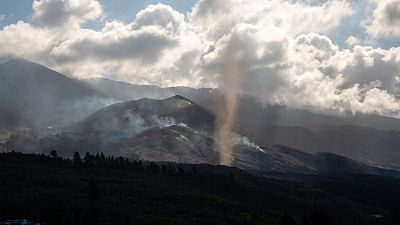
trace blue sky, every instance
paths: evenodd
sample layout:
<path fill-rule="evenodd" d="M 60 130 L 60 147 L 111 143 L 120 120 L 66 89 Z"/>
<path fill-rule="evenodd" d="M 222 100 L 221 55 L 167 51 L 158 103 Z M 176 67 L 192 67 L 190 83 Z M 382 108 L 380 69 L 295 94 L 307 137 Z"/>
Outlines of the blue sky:
<path fill-rule="evenodd" d="M 100 2 L 104 8 L 107 15 L 107 20 L 113 20 L 113 19 L 125 21 L 131 21 L 135 18 L 136 13 L 145 8 L 147 5 L 161 3 L 166 4 L 172 6 L 176 10 L 184 14 L 191 9 L 191 7 L 195 4 L 196 0 L 100 0 Z M 32 0 L 0 0 L 0 15 L 4 15 L 4 19 L 0 23 L 0 27 L 7 25 L 12 24 L 20 20 L 29 20 L 33 13 L 32 6 Z M 93 23 L 88 26 L 100 27 L 98 23 Z"/>
<path fill-rule="evenodd" d="M 0 21 L 0 25 L 2 26 L 14 23 L 19 20 L 28 19 L 32 14 L 33 13 L 32 8 L 32 0 L 21 0 L 17 1 L 8 0 L 4 1 L 0 1 L 0 15 L 4 15 L 4 17 L 2 21 Z"/>

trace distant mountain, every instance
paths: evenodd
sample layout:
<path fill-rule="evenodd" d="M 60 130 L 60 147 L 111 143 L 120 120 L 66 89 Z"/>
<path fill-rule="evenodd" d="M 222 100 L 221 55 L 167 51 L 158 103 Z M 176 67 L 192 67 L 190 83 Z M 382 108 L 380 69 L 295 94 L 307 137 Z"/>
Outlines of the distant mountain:
<path fill-rule="evenodd" d="M 148 85 L 137 85 L 119 81 L 117 81 L 99 77 L 100 78 L 93 78 L 85 79 L 81 80 L 81 81 L 104 95 L 118 100 L 125 101 L 135 100 L 143 98 L 161 99 L 170 97 L 175 95 L 175 93 L 167 89 L 156 86 Z"/>
<path fill-rule="evenodd" d="M 102 78 L 83 81 L 72 79 L 40 65 L 22 60 L 11 60 L 0 65 L 0 130 L 12 130 L 18 128 L 40 128 L 66 125 L 69 129 L 61 135 L 43 138 L 41 145 L 35 145 L 35 139 L 30 146 L 31 150 L 44 146 L 55 146 L 66 151 L 72 151 L 66 148 L 96 148 L 100 150 L 117 149 L 119 153 L 134 156 L 134 151 L 123 150 L 136 148 L 136 154 L 142 157 L 138 152 L 145 150 L 146 142 L 131 139 L 132 134 L 139 134 L 145 131 L 155 135 L 165 132 L 178 134 L 171 145 L 177 148 L 187 148 L 186 144 L 178 143 L 180 132 L 199 140 L 209 146 L 213 146 L 214 130 L 214 113 L 224 103 L 223 96 L 217 90 L 204 88 L 200 89 L 181 87 L 162 88 L 155 86 L 136 85 Z M 263 105 L 253 97 L 243 96 L 239 102 L 238 113 L 239 135 L 246 137 L 261 146 L 272 146 L 281 145 L 311 153 L 328 152 L 344 156 L 373 165 L 392 168 L 400 168 L 400 119 L 365 114 L 335 116 L 301 110 L 275 105 Z M 116 101 L 138 99 L 143 97 L 160 99 L 177 94 L 184 96 L 157 101 L 145 99 L 120 103 L 101 110 L 76 125 L 71 126 L 97 110 Z M 27 140 L 15 134 L 11 142 L 23 145 Z M 163 151 L 170 149 L 154 142 Z M 181 109 L 182 103 L 192 107 Z M 213 159 L 215 152 L 207 151 Z M 192 160 L 203 162 L 199 157 Z M 195 150 L 200 148 L 191 143 Z M 167 158 L 179 161 L 171 156 Z M 41 138 L 47 135 L 39 134 Z"/>
<path fill-rule="evenodd" d="M 20 128 L 38 128 L 63 125 L 80 120 L 96 110 L 103 107 L 107 104 L 107 100 L 104 95 L 77 80 L 70 78 L 40 65 L 23 60 L 15 59 L 0 64 L 0 128 L 6 130 Z"/>
<path fill-rule="evenodd" d="M 302 149 L 309 153 L 324 152 L 330 152 L 344 156 L 373 165 L 395 168 L 400 168 L 400 131 L 384 131 L 372 128 L 366 128 L 355 126 L 327 126 L 316 129 L 310 129 L 302 127 L 287 126 L 251 125 L 243 125 L 243 129 L 253 138 L 262 144 L 268 144 L 275 143 Z M 249 134 L 251 129 L 251 135 Z"/>
<path fill-rule="evenodd" d="M 238 116 L 241 127 L 246 133 L 249 136 L 261 144 L 278 144 L 300 149 L 310 153 L 323 152 L 329 152 L 347 157 L 373 165 L 385 167 L 400 168 L 400 120 L 398 119 L 374 115 L 361 114 L 337 116 L 319 114 L 302 110 L 292 109 L 281 106 L 263 106 L 250 98 L 240 101 Z"/>
<path fill-rule="evenodd" d="M 301 149 L 309 153 L 324 152 L 329 152 L 341 155 L 370 164 L 386 167 L 400 168 L 400 119 L 368 114 L 356 114 L 330 115 L 277 105 L 264 105 L 252 96 L 242 96 L 239 102 L 238 113 L 238 123 L 245 133 L 257 142 L 263 145 L 279 144 Z M 224 104 L 224 99 L 221 93 L 214 89 L 196 89 L 184 87 L 158 88 L 151 86 L 143 86 L 103 79 L 91 79 L 86 82 L 94 84 L 99 81 L 103 86 L 93 85 L 94 88 L 101 88 L 107 85 L 104 94 L 115 97 L 124 96 L 121 100 L 141 97 L 152 97 L 152 89 L 156 89 L 157 97 L 179 94 L 205 107 L 211 111 L 217 112 L 219 107 Z"/>
<path fill-rule="evenodd" d="M 151 161 L 164 161 L 184 163 L 196 163 L 219 164 L 219 155 L 215 147 L 215 115 L 205 108 L 181 96 L 174 96 L 163 100 L 142 99 L 114 104 L 100 110 L 75 125 L 67 127 L 60 133 L 39 138 L 34 136 L 27 137 L 13 136 L 8 143 L 11 149 L 31 151 L 42 151 L 47 152 L 53 149 L 64 155 L 71 155 L 73 151 L 86 152 L 100 152 L 127 157 L 133 159 L 141 159 Z M 260 146 L 248 139 L 239 127 L 232 138 L 234 145 L 233 153 L 234 159 L 232 165 L 236 167 L 257 173 L 280 172 L 321 174 L 344 173 L 391 175 L 390 171 L 380 169 L 337 155 L 326 153 L 309 154 L 293 148 L 268 144 Z"/>
<path fill-rule="evenodd" d="M 266 105 L 259 102 L 256 98 L 249 96 L 242 96 L 239 102 L 238 113 L 240 124 L 255 123 L 263 125 L 284 126 L 291 126 L 311 128 L 317 128 L 323 126 L 343 126 L 350 125 L 374 128 L 382 130 L 396 130 L 400 131 L 400 120 L 395 118 L 369 114 L 362 114 L 360 113 L 353 115 L 349 113 L 341 115 L 318 113 L 300 109 L 296 109 L 280 105 Z M 125 82 L 112 80 L 104 78 L 91 78 L 82 81 L 105 95 L 121 101 L 125 101 L 134 100 L 142 98 L 163 99 L 176 95 L 180 95 L 193 101 L 207 108 L 212 111 L 216 112 L 221 105 L 224 104 L 224 96 L 216 89 L 204 88 L 174 87 L 162 88 L 157 86 L 145 85 L 137 85 Z"/>
<path fill-rule="evenodd" d="M 256 124 L 274 126 L 289 126 L 302 127 L 312 129 L 327 126 L 347 126 L 347 125 L 373 128 L 381 130 L 396 130 L 400 131 L 400 119 L 370 114 L 355 113 L 357 114 L 345 113 L 340 115 L 331 113 L 330 115 L 327 114 L 292 108 L 282 105 L 266 105 L 262 104 L 253 97 L 243 96 L 238 107 L 241 124 Z"/>
<path fill-rule="evenodd" d="M 164 88 L 156 86 L 150 85 L 138 85 L 125 82 L 112 80 L 105 78 L 93 78 L 83 79 L 82 82 L 95 89 L 105 95 L 120 101 L 124 101 L 137 100 L 142 98 L 159 99 L 164 99 L 176 95 L 180 95 L 208 108 L 212 108 L 211 106 L 215 105 L 214 100 L 218 100 L 215 97 L 216 90 L 209 88 L 203 88 L 177 87 L 170 87 Z"/>

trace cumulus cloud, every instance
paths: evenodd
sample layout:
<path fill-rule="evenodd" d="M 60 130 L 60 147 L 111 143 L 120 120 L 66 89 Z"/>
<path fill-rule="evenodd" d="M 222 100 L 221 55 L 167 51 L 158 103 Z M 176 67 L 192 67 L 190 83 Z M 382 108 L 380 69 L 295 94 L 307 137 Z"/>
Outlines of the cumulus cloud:
<path fill-rule="evenodd" d="M 346 39 L 345 43 L 350 47 L 360 43 L 360 41 L 357 37 L 351 36 L 350 36 Z"/>
<path fill-rule="evenodd" d="M 387 36 L 391 36 L 400 37 L 400 0 L 387 0 L 383 1 L 373 0 L 369 0 L 370 3 L 376 7 L 371 18 L 365 22 L 365 27 L 368 34 L 375 38 Z"/>
<path fill-rule="evenodd" d="M 317 38 L 319 44 L 322 40 L 325 44 L 308 45 L 297 45 L 295 52 L 290 52 L 290 64 L 295 66 L 288 70 L 293 79 L 291 83 L 294 87 L 289 87 L 283 95 L 287 103 L 292 105 L 301 104 L 299 107 L 307 107 L 325 110 L 335 109 L 341 111 L 372 113 L 384 115 L 399 116 L 400 103 L 396 97 L 399 93 L 399 88 L 398 77 L 400 73 L 399 59 L 397 55 L 400 50 L 400 48 L 394 48 L 387 50 L 361 46 L 356 46 L 352 49 L 340 49 L 330 43 L 326 36 L 325 39 Z M 301 62 L 304 58 L 308 63 L 306 64 Z M 314 46 L 321 46 L 317 48 Z"/>
<path fill-rule="evenodd" d="M 65 26 L 75 26 L 84 23 L 84 22 L 96 19 L 102 15 L 102 7 L 100 3 L 96 0 L 34 0 L 33 3 L 33 7 L 34 13 L 33 18 L 38 21 L 41 25 L 46 26 L 54 27 Z"/>
<path fill-rule="evenodd" d="M 61 62 L 65 62 L 85 60 L 108 61 L 122 60 L 139 61 L 145 64 L 154 63 L 162 54 L 163 50 L 173 47 L 177 45 L 180 32 L 184 24 L 184 17 L 169 6 L 160 4 L 156 5 L 152 5 L 138 13 L 135 20 L 130 25 L 115 21 L 106 24 L 100 32 L 93 31 L 79 32 L 78 34 L 57 46 L 51 53 Z"/>
<path fill-rule="evenodd" d="M 270 33 L 265 37 L 277 37 L 290 34 L 293 35 L 309 32 L 328 32 L 339 25 L 342 18 L 351 14 L 352 10 L 347 2 L 339 0 L 329 1 L 321 5 L 307 5 L 300 2 L 290 3 L 289 1 L 277 0 L 268 1 L 256 0 L 252 1 L 244 0 L 223 0 L 219 1 L 207 0 L 200 0 L 189 16 L 189 20 L 203 30 L 209 39 L 214 40 L 221 38 L 223 35 L 229 33 L 235 25 L 240 23 L 257 25 L 259 28 Z"/>
<path fill-rule="evenodd" d="M 121 34 L 117 38 L 104 33 L 93 33 L 93 36 L 82 37 L 77 40 L 70 40 L 53 49 L 52 54 L 57 57 L 57 60 L 61 62 L 75 61 L 88 59 L 89 60 L 98 60 L 102 61 L 113 60 L 122 60 L 126 59 L 135 60 L 139 60 L 146 64 L 155 62 L 161 54 L 164 49 L 174 46 L 176 42 L 172 36 L 165 35 L 157 30 L 130 30 L 128 27 L 125 34 Z"/>
<path fill-rule="evenodd" d="M 20 22 L 4 27 L 0 32 L 0 58 L 20 57 L 41 63 L 66 74 L 83 77 L 94 76 L 105 76 L 134 83 L 167 86 L 217 87 L 225 89 L 227 65 L 240 58 L 240 84 L 236 91 L 245 94 L 256 96 L 266 104 L 284 104 L 293 107 L 315 110 L 361 112 L 400 117 L 400 48 L 383 49 L 371 47 L 354 37 L 348 37 L 347 42 L 349 48 L 342 48 L 331 40 L 330 35 L 354 11 L 346 0 L 273 0 L 269 1 L 259 0 L 200 0 L 186 16 L 163 4 L 150 5 L 138 13 L 131 22 L 107 21 L 99 30 L 82 28 L 82 24 L 90 20 L 101 18 L 103 13 L 101 5 L 96 0 L 40 0 L 33 3 L 34 13 L 32 23 Z M 398 0 L 373 2 L 377 5 L 373 18 L 367 26 L 372 35 L 395 34 L 396 13 L 386 12 L 387 19 L 383 20 L 376 12 L 397 1 Z M 381 26 L 380 31 L 375 34 L 374 21 L 384 21 L 391 26 Z M 233 60 L 232 56 L 240 56 Z M 59 14 L 57 18 L 52 17 Z"/>
<path fill-rule="evenodd" d="M 132 25 L 133 27 L 137 29 L 145 27 L 155 27 L 159 29 L 167 29 L 173 34 L 179 33 L 184 27 L 184 16 L 176 11 L 172 9 L 172 7 L 166 5 L 160 4 L 155 5 L 149 5 L 146 9 L 139 12 L 136 16 L 136 18 Z"/>
<path fill-rule="evenodd" d="M 11 57 L 18 57 L 30 59 L 36 59 L 41 57 L 45 58 L 49 56 L 43 54 L 50 49 L 51 45 L 52 35 L 50 31 L 40 28 L 35 27 L 25 22 L 20 21 L 15 24 L 13 24 L 3 27 L 0 33 L 0 40 L 2 44 L 0 46 L 0 55 L 2 58 Z"/>

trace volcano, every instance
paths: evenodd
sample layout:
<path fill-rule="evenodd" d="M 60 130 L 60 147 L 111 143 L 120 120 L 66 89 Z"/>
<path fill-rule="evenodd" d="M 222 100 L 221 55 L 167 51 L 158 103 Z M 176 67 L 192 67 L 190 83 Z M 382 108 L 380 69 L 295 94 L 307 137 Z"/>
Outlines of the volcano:
<path fill-rule="evenodd" d="M 215 133 L 216 121 L 214 113 L 199 105 L 181 96 L 177 95 L 163 100 L 143 99 L 113 104 L 96 112 L 80 122 L 65 128 L 55 135 L 42 138 L 37 141 L 42 151 L 47 152 L 54 148 L 63 155 L 71 155 L 72 151 L 85 152 L 101 152 L 118 156 L 122 156 L 137 160 L 178 162 L 176 163 L 211 164 L 219 164 L 219 153 L 215 147 Z M 234 160 L 232 166 L 256 173 L 282 172 L 287 173 L 308 173 L 312 174 L 327 173 L 361 173 L 389 175 L 393 172 L 375 167 L 331 153 L 307 153 L 301 150 L 279 145 L 259 145 L 247 136 L 245 132 L 237 125 L 232 136 Z"/>

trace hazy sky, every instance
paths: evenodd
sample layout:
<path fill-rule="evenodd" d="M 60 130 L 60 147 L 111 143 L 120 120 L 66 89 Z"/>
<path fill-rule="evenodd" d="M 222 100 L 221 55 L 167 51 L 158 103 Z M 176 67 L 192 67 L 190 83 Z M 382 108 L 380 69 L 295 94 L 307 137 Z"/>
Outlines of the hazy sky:
<path fill-rule="evenodd" d="M 197 1 L 187 0 L 154 1 L 144 0 L 99 0 L 2 0 L 0 4 L 0 61 L 16 57 L 23 58 L 42 64 L 65 74 L 82 78 L 102 76 L 134 83 L 167 86 L 181 85 L 195 87 L 222 87 L 226 82 L 225 72 L 231 68 L 233 62 L 239 62 L 242 76 L 237 92 L 256 96 L 266 103 L 279 103 L 301 108 L 372 113 L 400 117 L 400 0 L 201 0 Z"/>

